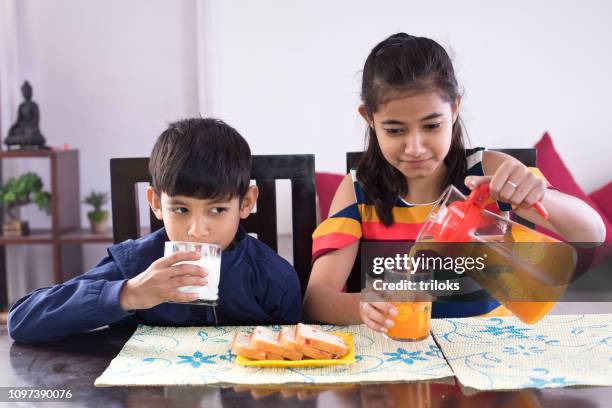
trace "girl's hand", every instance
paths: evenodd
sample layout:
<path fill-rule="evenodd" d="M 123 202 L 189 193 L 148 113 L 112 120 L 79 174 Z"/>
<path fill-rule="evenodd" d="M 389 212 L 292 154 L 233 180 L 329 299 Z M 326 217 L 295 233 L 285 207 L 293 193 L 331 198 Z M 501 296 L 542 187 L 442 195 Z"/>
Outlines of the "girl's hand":
<path fill-rule="evenodd" d="M 544 180 L 538 177 L 533 173 L 524 165 L 517 161 L 509 160 L 501 164 L 492 176 L 467 176 L 464 184 L 472 190 L 482 183 L 489 182 L 490 193 L 492 198 L 496 200 L 512 204 L 518 208 L 525 209 L 532 207 L 534 203 L 542 200 L 546 191 L 546 184 Z"/>
<path fill-rule="evenodd" d="M 386 333 L 389 328 L 393 327 L 394 323 L 390 318 L 397 316 L 398 312 L 396 308 L 391 303 L 383 302 L 360 302 L 360 308 L 359 312 L 362 322 L 372 329 L 379 332 Z"/>

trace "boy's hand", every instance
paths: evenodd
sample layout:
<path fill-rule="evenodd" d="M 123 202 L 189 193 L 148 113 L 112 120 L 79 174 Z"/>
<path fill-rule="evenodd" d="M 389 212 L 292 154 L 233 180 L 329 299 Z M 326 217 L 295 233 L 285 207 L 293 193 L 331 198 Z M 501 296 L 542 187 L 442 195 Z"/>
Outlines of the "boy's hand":
<path fill-rule="evenodd" d="M 484 182 L 489 182 L 490 194 L 493 199 L 512 204 L 519 208 L 530 208 L 535 203 L 542 200 L 546 191 L 546 184 L 544 180 L 538 177 L 533 173 L 522 163 L 515 161 L 507 161 L 502 163 L 492 176 L 467 176 L 464 183 L 472 190 Z"/>
<path fill-rule="evenodd" d="M 179 262 L 200 260 L 200 254 L 193 252 L 178 252 L 169 256 L 161 258 L 152 263 L 148 269 L 126 282 L 122 288 L 119 297 L 121 308 L 126 311 L 130 310 L 147 309 L 168 301 L 183 302 L 190 302 L 198 299 L 198 293 L 182 293 L 177 291 L 177 287 L 194 285 L 205 286 L 207 273 L 201 266 L 190 264 L 174 265 Z"/>
<path fill-rule="evenodd" d="M 391 303 L 385 302 L 360 302 L 360 315 L 361 319 L 367 326 L 376 331 L 386 333 L 389 328 L 393 327 L 394 323 L 390 318 L 397 316 L 398 312 L 396 308 Z"/>

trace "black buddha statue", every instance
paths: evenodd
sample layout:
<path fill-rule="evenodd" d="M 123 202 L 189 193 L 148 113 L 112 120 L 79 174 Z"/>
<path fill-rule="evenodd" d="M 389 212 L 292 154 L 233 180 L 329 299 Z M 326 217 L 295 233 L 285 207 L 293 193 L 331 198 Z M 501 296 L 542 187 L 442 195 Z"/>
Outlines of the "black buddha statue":
<path fill-rule="evenodd" d="M 38 105 L 31 100 L 32 96 L 32 88 L 26 80 L 21 88 L 22 94 L 25 99 L 19 106 L 17 122 L 11 127 L 5 142 L 9 150 L 26 150 L 49 149 L 45 145 L 45 139 L 41 133 L 39 127 L 39 118 L 40 120 Z"/>

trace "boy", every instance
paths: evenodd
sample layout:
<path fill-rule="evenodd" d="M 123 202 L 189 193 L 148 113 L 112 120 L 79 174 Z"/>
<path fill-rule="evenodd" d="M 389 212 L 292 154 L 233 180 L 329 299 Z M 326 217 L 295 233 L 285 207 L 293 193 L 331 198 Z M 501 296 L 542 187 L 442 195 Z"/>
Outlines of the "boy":
<path fill-rule="evenodd" d="M 17 301 L 9 311 L 8 330 L 14 340 L 25 342 L 51 341 L 109 324 L 189 325 L 224 325 L 297 323 L 301 318 L 301 292 L 296 272 L 288 263 L 264 244 L 248 235 L 239 225 L 239 220 L 248 217 L 258 197 L 257 186 L 250 186 L 251 156 L 249 146 L 236 130 L 219 120 L 197 118 L 176 122 L 160 135 L 153 149 L 149 166 L 153 185 L 147 189 L 147 199 L 156 217 L 164 222 L 164 228 L 136 240 L 129 240 L 110 247 L 107 256 L 89 272 L 61 284 L 37 290 Z M 219 244 L 223 248 L 217 308 L 166 302 L 189 302 L 197 299 L 198 294 L 177 292 L 178 287 L 188 285 L 206 285 L 206 271 L 199 266 L 189 264 L 175 265 L 180 262 L 198 259 L 197 254 L 184 252 L 163 257 L 165 241 L 187 241 Z"/>

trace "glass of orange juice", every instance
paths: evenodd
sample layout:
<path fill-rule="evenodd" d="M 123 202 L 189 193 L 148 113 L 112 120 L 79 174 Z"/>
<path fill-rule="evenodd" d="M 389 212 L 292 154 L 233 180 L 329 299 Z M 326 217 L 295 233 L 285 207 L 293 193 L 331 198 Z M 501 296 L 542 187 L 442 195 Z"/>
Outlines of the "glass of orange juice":
<path fill-rule="evenodd" d="M 387 330 L 386 337 L 393 340 L 409 342 L 423 340 L 429 336 L 431 313 L 432 297 L 429 292 L 426 284 L 432 282 L 433 273 L 426 271 L 418 271 L 412 274 L 405 271 L 393 271 L 385 270 L 385 280 L 386 285 L 385 300 L 393 304 L 399 313 L 390 319 L 394 321 L 394 325 Z"/>

